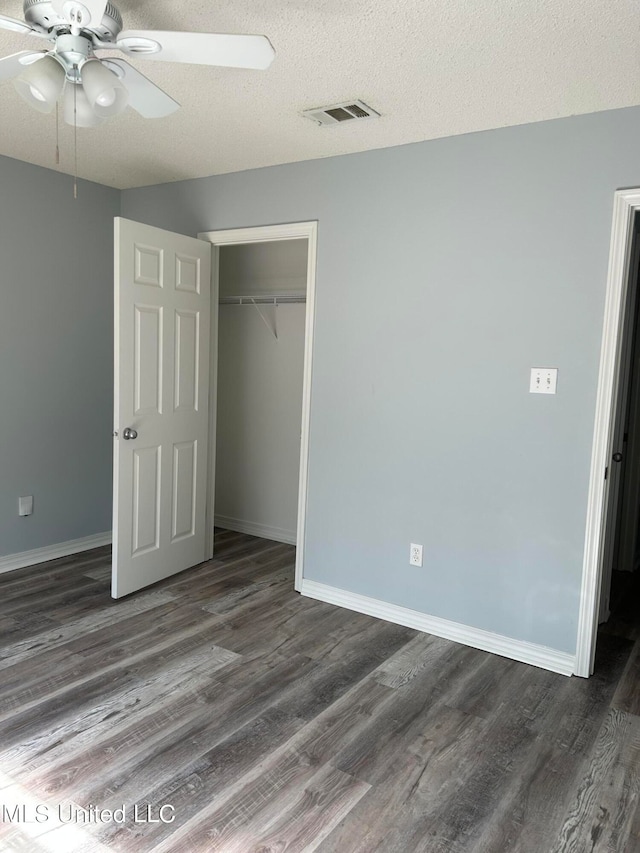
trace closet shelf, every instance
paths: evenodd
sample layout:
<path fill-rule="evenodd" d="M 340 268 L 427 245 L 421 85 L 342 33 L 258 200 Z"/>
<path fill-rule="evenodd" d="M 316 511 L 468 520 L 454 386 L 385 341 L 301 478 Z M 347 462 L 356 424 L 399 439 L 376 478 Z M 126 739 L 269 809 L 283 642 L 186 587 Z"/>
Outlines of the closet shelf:
<path fill-rule="evenodd" d="M 220 297 L 219 302 L 220 305 L 268 304 L 272 305 L 285 304 L 306 303 L 306 295 L 303 293 L 289 293 L 287 294 L 264 294 L 249 296 L 250 295 Z"/>

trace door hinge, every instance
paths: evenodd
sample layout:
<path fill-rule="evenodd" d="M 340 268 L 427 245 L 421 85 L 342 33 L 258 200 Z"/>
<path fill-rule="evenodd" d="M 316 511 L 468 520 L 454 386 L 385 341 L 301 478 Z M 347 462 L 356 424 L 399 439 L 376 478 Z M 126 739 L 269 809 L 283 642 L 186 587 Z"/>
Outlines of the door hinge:
<path fill-rule="evenodd" d="M 606 466 L 604 475 L 604 479 L 606 482 L 608 475 L 608 467 L 607 468 Z"/>

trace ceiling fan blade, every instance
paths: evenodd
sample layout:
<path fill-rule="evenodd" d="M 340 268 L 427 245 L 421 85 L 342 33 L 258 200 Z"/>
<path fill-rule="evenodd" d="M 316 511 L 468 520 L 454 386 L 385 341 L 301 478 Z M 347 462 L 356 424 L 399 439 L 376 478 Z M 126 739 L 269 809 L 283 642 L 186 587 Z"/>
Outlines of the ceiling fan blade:
<path fill-rule="evenodd" d="M 108 0 L 52 0 L 52 7 L 57 14 L 73 26 L 77 26 L 81 28 L 87 27 L 90 25 L 97 27 L 101 22 L 106 9 Z"/>
<path fill-rule="evenodd" d="M 19 76 L 32 62 L 36 61 L 45 56 L 47 52 L 22 51 L 15 54 L 0 59 L 0 80 L 7 79 Z"/>
<path fill-rule="evenodd" d="M 255 69 L 266 69 L 271 63 L 276 53 L 267 37 L 260 35 L 237 35 L 183 32 L 130 30 L 121 32 L 117 40 L 117 47 L 127 54 L 139 58 L 163 61 Z"/>
<path fill-rule="evenodd" d="M 19 33 L 39 35 L 39 33 L 28 24 L 25 22 L 2 15 L 0 15 L 0 28 Z"/>
<path fill-rule="evenodd" d="M 102 62 L 120 77 L 129 94 L 129 105 L 141 115 L 146 118 L 159 118 L 169 115 L 179 109 L 180 105 L 161 89 L 132 66 L 124 60 L 111 59 Z"/>

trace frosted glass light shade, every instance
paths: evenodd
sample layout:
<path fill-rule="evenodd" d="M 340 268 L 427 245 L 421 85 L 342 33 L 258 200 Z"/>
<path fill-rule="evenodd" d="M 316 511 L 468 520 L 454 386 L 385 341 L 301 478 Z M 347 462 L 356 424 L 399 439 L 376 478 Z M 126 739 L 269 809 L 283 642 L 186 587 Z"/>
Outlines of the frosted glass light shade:
<path fill-rule="evenodd" d="M 50 55 L 46 55 L 27 67 L 25 71 L 14 80 L 14 86 L 21 97 L 35 109 L 43 113 L 48 113 L 53 110 L 64 85 L 65 77 L 65 72 L 59 62 Z"/>
<path fill-rule="evenodd" d="M 92 59 L 83 64 L 81 70 L 82 85 L 90 106 L 96 115 L 102 118 L 107 118 L 121 112 L 126 108 L 128 99 L 128 92 L 115 74 L 106 67 L 98 60 Z"/>
<path fill-rule="evenodd" d="M 65 89 L 63 101 L 63 118 L 66 123 L 73 126 L 88 128 L 101 125 L 105 119 L 95 114 L 89 102 L 85 92 L 82 86 L 78 84 L 68 83 Z M 75 95 L 75 117 L 74 114 L 74 93 Z"/>

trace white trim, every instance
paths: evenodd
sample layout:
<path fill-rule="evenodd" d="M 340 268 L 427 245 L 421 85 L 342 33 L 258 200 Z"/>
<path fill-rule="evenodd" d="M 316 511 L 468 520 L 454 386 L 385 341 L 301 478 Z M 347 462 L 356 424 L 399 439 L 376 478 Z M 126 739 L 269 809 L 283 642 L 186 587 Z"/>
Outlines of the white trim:
<path fill-rule="evenodd" d="M 308 239 L 311 231 L 317 228 L 317 221 L 303 222 L 232 229 L 218 230 L 197 233 L 198 239 L 206 240 L 218 245 L 226 245 L 278 241 L 292 239 Z"/>
<path fill-rule="evenodd" d="M 0 574 L 33 565 L 111 544 L 112 538 L 111 531 L 67 541 L 31 550 L 0 557 Z"/>
<path fill-rule="evenodd" d="M 215 515 L 215 526 L 234 531 L 289 544 L 296 545 L 296 532 L 277 527 L 255 523 L 249 521 L 221 515 Z"/>
<path fill-rule="evenodd" d="M 529 642 L 518 640 L 423 613 L 305 579 L 300 591 L 303 595 L 361 613 L 450 640 L 478 649 L 568 676 L 573 674 L 575 666 L 574 655 Z"/>
<path fill-rule="evenodd" d="M 210 357 L 209 400 L 209 429 L 207 483 L 207 493 L 205 515 L 206 531 L 205 554 L 205 560 L 210 560 L 214 557 L 215 478 L 216 456 L 217 424 L 218 370 L 219 286 L 219 248 L 215 245 L 211 246 L 211 301 L 210 338 L 209 343 Z M 197 238 L 202 239 L 200 233 Z"/>
<path fill-rule="evenodd" d="M 298 503 L 295 575 L 294 588 L 299 591 L 303 582 L 304 552 L 308 488 L 309 445 L 312 369 L 313 340 L 315 324 L 315 304 L 317 245 L 317 221 L 309 224 L 307 235 L 308 248 L 305 329 L 305 339 L 302 414 Z"/>
<path fill-rule="evenodd" d="M 296 545 L 295 589 L 301 592 L 304 570 L 304 553 L 307 501 L 311 392 L 313 341 L 315 321 L 316 266 L 317 254 L 317 221 L 305 222 L 205 232 L 198 233 L 198 238 L 210 241 L 214 246 L 214 257 L 211 262 L 217 273 L 217 246 L 276 241 L 305 238 L 308 242 L 305 328 L 305 341 L 303 379 L 298 505 Z M 207 504 L 213 507 L 214 489 L 213 478 L 211 478 Z M 211 309 L 217 313 L 217 305 Z M 215 460 L 215 447 L 212 455 Z"/>
<path fill-rule="evenodd" d="M 611 239 L 596 406 L 588 498 L 582 582 L 580 598 L 577 637 L 575 674 L 587 678 L 592 672 L 595 652 L 602 570 L 603 527 L 606 512 L 604 472 L 608 462 L 613 432 L 613 422 L 620 357 L 622 327 L 628 278 L 628 265 L 632 239 L 634 216 L 640 208 L 640 189 L 620 190 L 615 193 Z"/>

